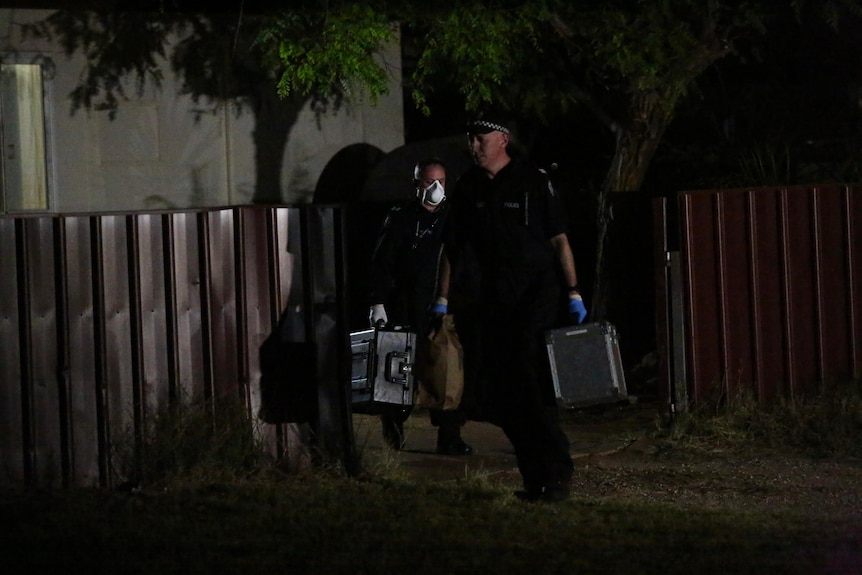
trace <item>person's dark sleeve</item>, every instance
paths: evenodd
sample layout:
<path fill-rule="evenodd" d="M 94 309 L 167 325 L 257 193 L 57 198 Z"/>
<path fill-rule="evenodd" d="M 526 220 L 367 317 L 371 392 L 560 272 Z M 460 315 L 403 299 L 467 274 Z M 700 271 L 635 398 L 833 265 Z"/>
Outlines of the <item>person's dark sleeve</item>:
<path fill-rule="evenodd" d="M 371 264 L 369 304 L 386 303 L 395 286 L 394 267 L 396 256 L 398 237 L 397 226 L 402 210 L 398 207 L 394 207 L 387 215 L 382 226 L 372 257 Z"/>

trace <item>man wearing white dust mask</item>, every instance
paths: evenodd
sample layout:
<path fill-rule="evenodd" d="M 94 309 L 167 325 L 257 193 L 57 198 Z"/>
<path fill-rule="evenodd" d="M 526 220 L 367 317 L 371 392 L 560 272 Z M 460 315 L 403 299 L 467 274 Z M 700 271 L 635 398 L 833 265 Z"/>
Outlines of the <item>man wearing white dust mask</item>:
<path fill-rule="evenodd" d="M 386 217 L 372 258 L 369 321 L 372 327 L 389 324 L 407 326 L 420 337 L 425 337 L 429 331 L 428 307 L 432 301 L 436 285 L 437 262 L 442 242 L 442 232 L 448 211 L 445 192 L 446 170 L 441 158 L 432 157 L 420 160 L 412 171 L 416 200 L 394 206 Z M 462 440 L 459 430 L 465 420 L 459 410 L 429 410 L 432 424 L 438 427 L 437 442 L 437 453 L 447 455 L 470 455 L 473 449 Z M 381 415 L 384 437 L 391 448 L 400 449 L 405 445 L 403 424 L 410 411 Z"/>

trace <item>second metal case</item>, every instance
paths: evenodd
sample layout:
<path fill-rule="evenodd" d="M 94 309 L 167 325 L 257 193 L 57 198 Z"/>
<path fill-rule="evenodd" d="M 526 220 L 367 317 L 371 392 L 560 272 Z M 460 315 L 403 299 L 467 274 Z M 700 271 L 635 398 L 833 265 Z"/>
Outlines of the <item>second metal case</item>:
<path fill-rule="evenodd" d="M 558 402 L 564 406 L 577 406 L 611 402 L 626 399 L 627 393 L 616 328 L 608 322 L 599 322 L 559 328 L 546 332 L 546 346 Z"/>

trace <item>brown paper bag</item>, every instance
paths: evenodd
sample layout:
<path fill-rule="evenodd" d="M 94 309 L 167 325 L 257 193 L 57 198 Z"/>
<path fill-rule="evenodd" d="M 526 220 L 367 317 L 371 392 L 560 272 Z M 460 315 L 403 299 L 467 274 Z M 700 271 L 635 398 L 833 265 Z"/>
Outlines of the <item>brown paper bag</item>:
<path fill-rule="evenodd" d="M 416 406 L 427 408 L 449 410 L 457 409 L 460 404 L 464 386 L 463 349 L 456 331 L 452 314 L 446 314 L 442 319 L 440 327 L 429 334 L 418 351 L 420 356 L 417 363 L 421 366 L 418 375 L 418 388 Z"/>

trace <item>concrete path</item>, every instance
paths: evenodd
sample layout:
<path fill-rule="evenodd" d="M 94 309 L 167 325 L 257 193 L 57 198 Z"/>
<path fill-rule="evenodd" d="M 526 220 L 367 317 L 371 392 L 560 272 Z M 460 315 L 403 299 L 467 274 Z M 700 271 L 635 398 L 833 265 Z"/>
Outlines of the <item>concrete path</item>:
<path fill-rule="evenodd" d="M 354 413 L 354 431 L 358 450 L 366 467 L 397 465 L 416 477 L 434 480 L 457 480 L 474 473 L 487 475 L 518 476 L 517 463 L 510 444 L 500 428 L 489 423 L 468 421 L 462 429 L 462 438 L 475 449 L 471 456 L 444 456 L 436 454 L 436 428 L 431 425 L 427 411 L 417 410 L 405 422 L 406 447 L 400 451 L 391 450 L 383 440 L 379 417 Z M 593 455 L 614 453 L 625 449 L 656 428 L 657 406 L 633 401 L 627 403 L 592 407 L 563 413 L 564 428 L 571 442 L 571 453 L 574 460 Z"/>

